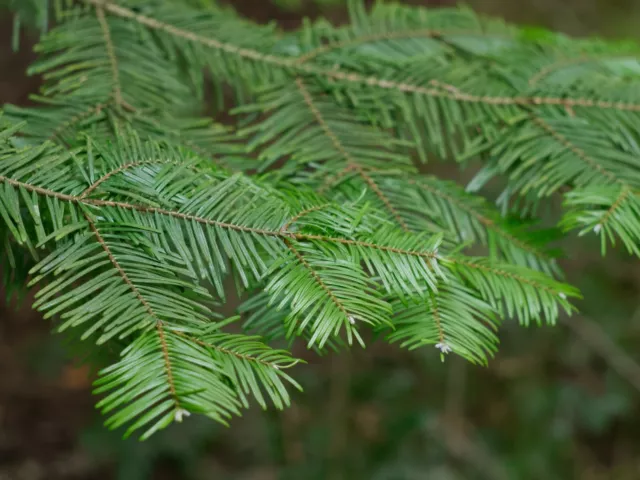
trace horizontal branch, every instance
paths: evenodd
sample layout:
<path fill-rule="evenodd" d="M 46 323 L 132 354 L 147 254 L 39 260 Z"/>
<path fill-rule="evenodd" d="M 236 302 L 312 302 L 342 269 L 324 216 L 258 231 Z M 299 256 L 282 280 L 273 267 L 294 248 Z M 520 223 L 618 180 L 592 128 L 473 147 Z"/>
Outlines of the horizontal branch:
<path fill-rule="evenodd" d="M 161 208 L 124 202 L 87 198 L 74 195 L 64 194 L 15 180 L 4 176 L 0 176 L 0 183 L 4 183 L 49 197 L 77 204 L 101 207 L 112 207 L 138 211 L 143 213 L 154 214 L 172 217 L 230 230 L 279 238 L 286 242 L 290 239 L 301 241 L 314 241 L 346 245 L 404 255 L 418 257 L 428 260 L 431 268 L 431 262 L 440 260 L 452 264 L 458 264 L 474 270 L 480 270 L 516 280 L 556 295 L 561 293 L 545 285 L 517 274 L 505 271 L 498 267 L 486 265 L 481 265 L 466 261 L 461 258 L 441 257 L 435 252 L 410 250 L 392 247 L 364 241 L 322 235 L 298 233 L 284 229 L 274 230 L 251 227 L 229 223 L 171 210 Z"/>
<path fill-rule="evenodd" d="M 459 29 L 418 29 L 414 30 L 404 30 L 357 36 L 343 41 L 332 42 L 314 49 L 296 58 L 296 63 L 300 64 L 305 63 L 319 56 L 324 55 L 333 51 L 359 45 L 389 40 L 421 38 L 436 38 L 459 35 L 464 36 L 475 36 L 485 38 L 509 39 L 513 38 L 508 35 L 490 34 L 490 33 Z"/>
<path fill-rule="evenodd" d="M 125 164 L 105 174 L 95 181 L 80 194 L 79 198 L 83 199 L 90 194 L 102 184 L 112 177 L 129 169 L 147 165 L 170 164 L 177 164 L 178 162 L 167 160 L 152 160 L 150 161 L 141 161 Z"/>
<path fill-rule="evenodd" d="M 476 270 L 481 270 L 499 276 L 506 278 L 510 278 L 517 281 L 545 291 L 553 295 L 557 295 L 562 293 L 554 289 L 534 280 L 532 280 L 521 275 L 506 271 L 502 269 L 470 262 L 457 258 L 447 258 L 442 260 L 456 264 L 461 265 L 468 268 Z"/>
<path fill-rule="evenodd" d="M 98 103 L 89 107 L 85 111 L 78 113 L 56 127 L 53 131 L 49 137 L 49 140 L 52 140 L 56 138 L 60 138 L 60 135 L 65 131 L 87 118 L 94 114 L 98 114 L 99 113 L 110 105 L 111 99 L 107 101 L 102 103 Z"/>
<path fill-rule="evenodd" d="M 327 69 L 308 63 L 302 63 L 299 57 L 286 57 L 262 53 L 254 49 L 244 48 L 194 33 L 137 13 L 129 9 L 101 0 L 81 0 L 85 3 L 102 8 L 111 14 L 122 18 L 126 18 L 152 29 L 166 32 L 170 35 L 253 61 L 269 64 L 301 74 L 316 75 L 337 80 L 407 93 L 414 93 L 433 97 L 448 98 L 454 101 L 492 105 L 519 105 L 524 106 L 555 105 L 567 108 L 578 107 L 609 109 L 640 112 L 640 104 L 581 98 L 569 98 L 534 96 L 519 96 L 513 97 L 505 96 L 475 95 L 461 91 L 456 88 L 443 90 L 418 85 L 406 82 L 397 82 L 372 76 L 366 76 L 337 69 Z"/>
<path fill-rule="evenodd" d="M 282 366 L 248 354 L 243 354 L 221 346 L 212 344 L 201 340 L 193 336 L 178 330 L 172 330 L 173 333 L 200 345 L 206 348 L 212 349 L 235 357 L 244 360 L 261 364 L 277 370 L 281 370 L 290 368 L 303 361 L 299 359 L 294 359 L 290 364 Z"/>
<path fill-rule="evenodd" d="M 597 171 L 602 175 L 608 178 L 612 181 L 628 188 L 627 183 L 622 179 L 601 166 L 597 161 L 590 156 L 582 149 L 577 146 L 564 135 L 557 131 L 548 123 L 538 116 L 531 116 L 532 121 L 540 127 L 562 145 L 568 149 L 591 168 Z"/>
<path fill-rule="evenodd" d="M 528 83 L 532 86 L 541 81 L 545 77 L 555 71 L 565 67 L 583 63 L 587 63 L 594 62 L 605 59 L 618 60 L 630 59 L 631 60 L 640 60 L 640 54 L 632 55 L 627 54 L 625 55 L 618 55 L 604 54 L 602 55 L 585 55 L 575 58 L 563 59 L 552 63 L 542 68 L 530 78 Z"/>
<path fill-rule="evenodd" d="M 15 180 L 4 176 L 0 176 L 0 183 L 6 183 L 17 188 L 22 188 L 35 193 L 76 204 L 81 204 L 102 207 L 112 207 L 138 211 L 145 213 L 164 215 L 231 230 L 285 239 L 291 239 L 303 241 L 319 241 L 367 248 L 399 254 L 420 257 L 428 259 L 436 259 L 437 253 L 401 249 L 368 242 L 321 235 L 305 234 L 283 230 L 273 230 L 250 227 L 215 220 L 161 208 L 123 202 L 95 199 L 61 193 Z"/>
<path fill-rule="evenodd" d="M 546 257 L 547 255 L 501 228 L 495 221 L 489 218 L 472 208 L 459 201 L 454 197 L 426 183 L 411 179 L 409 179 L 408 183 L 424 188 L 432 194 L 441 198 L 454 205 L 461 210 L 473 217 L 486 228 L 494 232 L 523 250 L 535 255 L 542 257 Z"/>

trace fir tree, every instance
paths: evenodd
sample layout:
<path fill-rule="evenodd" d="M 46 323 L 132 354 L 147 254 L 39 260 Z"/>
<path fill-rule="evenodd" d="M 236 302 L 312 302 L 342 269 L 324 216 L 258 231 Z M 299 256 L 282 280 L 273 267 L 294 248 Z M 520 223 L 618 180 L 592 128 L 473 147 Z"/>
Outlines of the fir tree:
<path fill-rule="evenodd" d="M 567 231 L 601 236 L 602 248 L 621 241 L 630 253 L 640 255 L 639 88 L 635 45 L 571 39 L 547 32 L 513 27 L 463 9 L 426 9 L 379 2 L 368 12 L 360 1 L 350 1 L 351 24 L 339 28 L 321 20 L 289 33 L 247 22 L 228 9 L 204 0 L 59 0 L 52 2 L 14 1 L 17 28 L 23 20 L 54 28 L 42 34 L 37 50 L 41 56 L 28 73 L 45 75 L 37 107 L 4 106 L 0 144 L 0 210 L 5 276 L 13 284 L 39 285 L 34 306 L 79 341 L 121 352 L 117 362 L 102 370 L 95 386 L 109 427 L 140 431 L 144 438 L 193 412 L 226 423 L 253 399 L 261 405 L 287 406 L 290 388 L 300 388 L 288 370 L 299 362 L 289 348 L 275 349 L 272 342 L 301 340 L 316 351 L 364 346 L 366 338 L 382 338 L 406 348 L 437 348 L 444 360 L 451 353 L 485 365 L 497 350 L 499 323 L 516 317 L 523 325 L 555 323 L 562 310 L 570 315 L 578 291 L 563 282 L 552 243 Z M 422 172 L 433 158 L 466 165 L 480 159 L 483 167 L 467 188 Z M 536 227 L 538 210 L 560 196 L 565 210 L 557 229 Z M 216 311 L 234 289 L 245 299 L 234 318 L 223 319 Z M 216 125 L 202 110 L 211 91 L 218 111 L 232 113 L 235 121 Z M 496 205 L 479 195 L 482 186 L 495 177 L 507 180 Z M 240 324 L 242 333 L 229 333 L 231 323 Z"/>

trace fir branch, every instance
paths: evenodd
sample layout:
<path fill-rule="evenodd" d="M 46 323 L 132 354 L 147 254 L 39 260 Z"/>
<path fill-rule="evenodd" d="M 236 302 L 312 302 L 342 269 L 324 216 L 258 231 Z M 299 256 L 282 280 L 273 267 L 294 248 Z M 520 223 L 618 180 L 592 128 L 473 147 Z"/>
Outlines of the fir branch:
<path fill-rule="evenodd" d="M 297 33 L 277 35 L 215 7 L 205 10 L 153 1 L 140 10 L 105 0 L 81 0 L 85 8 L 63 7 L 54 32 L 42 38 L 40 61 L 30 70 L 47 77 L 38 109 L 6 108 L 9 123 L 29 119 L 21 137 L 16 128 L 0 132 L 0 237 L 14 266 L 16 246 L 39 260 L 32 270 L 33 282 L 49 281 L 38 293 L 34 307 L 61 319 L 60 330 L 87 325 L 82 340 L 98 332 L 97 345 L 117 339 L 128 344 L 118 362 L 102 372 L 95 392 L 108 394 L 99 404 L 113 428 L 129 423 L 128 433 L 144 427 L 144 437 L 194 412 L 224 423 L 253 397 L 265 408 L 268 398 L 279 409 L 290 403 L 286 386 L 300 387 L 283 370 L 298 363 L 287 351 L 271 349 L 258 338 L 222 332 L 212 305 L 225 297 L 227 275 L 233 276 L 239 292 L 251 291 L 248 326 L 276 338 L 301 336 L 315 350 L 362 341 L 362 325 L 393 330 L 387 338 L 411 349 L 428 345 L 485 365 L 497 348 L 496 328 L 502 319 L 516 317 L 524 324 L 554 322 L 580 292 L 550 277 L 558 272 L 548 245 L 556 230 L 532 228 L 532 222 L 507 216 L 509 195 L 518 194 L 535 206 L 547 195 L 566 191 L 562 226 L 600 234 L 603 246 L 620 238 L 630 252 L 640 255 L 640 175 L 637 168 L 640 138 L 634 128 L 640 108 L 634 84 L 604 68 L 592 78 L 556 83 L 556 70 L 605 58 L 621 52 L 598 44 L 561 38 L 547 45 L 520 34 L 519 30 L 456 9 L 426 15 L 424 10 L 378 4 L 369 14 L 360 1 L 349 2 L 353 22 L 343 29 L 317 23 Z M 468 190 L 477 189 L 496 173 L 508 175 L 508 189 L 500 199 L 504 212 L 450 182 L 419 174 L 409 153 L 459 160 L 480 159 L 486 166 Z M 231 83 L 238 112 L 248 115 L 232 134 L 203 118 L 204 69 L 218 90 Z M 240 171 L 271 171 L 254 180 L 209 166 L 207 158 Z M 486 247 L 486 257 L 469 257 L 456 252 L 470 243 Z M 239 147 L 258 152 L 259 164 L 240 153 Z"/>
<path fill-rule="evenodd" d="M 440 84 L 447 88 L 444 90 L 422 86 L 405 82 L 399 82 L 337 70 L 325 70 L 313 67 L 299 66 L 298 70 L 313 75 L 323 76 L 334 80 L 338 80 L 363 86 L 367 86 L 404 93 L 412 93 L 437 98 L 445 98 L 462 103 L 473 103 L 496 106 L 558 106 L 566 108 L 577 107 L 636 112 L 640 112 L 640 104 L 631 102 L 617 102 L 584 98 L 568 98 L 537 96 L 498 96 L 469 94 L 454 85 L 446 84 Z"/>
<path fill-rule="evenodd" d="M 302 241 L 316 241 L 346 245 L 392 253 L 431 259 L 437 257 L 433 252 L 410 250 L 383 245 L 365 241 L 340 238 L 323 235 L 307 234 L 289 231 L 255 228 L 213 220 L 198 216 L 160 208 L 118 201 L 94 199 L 56 192 L 41 187 L 18 181 L 0 175 L 0 183 L 4 183 L 43 195 L 76 204 L 91 205 L 101 207 L 113 207 L 137 211 L 149 214 L 157 214 L 196 222 L 207 225 L 211 225 L 240 232 L 254 233 L 270 237 L 277 237 L 285 240 L 290 238 Z"/>
<path fill-rule="evenodd" d="M 403 229 L 408 233 L 409 229 L 389 200 L 383 193 L 373 179 L 369 176 L 365 170 L 349 152 L 345 148 L 323 117 L 321 113 L 316 106 L 312 97 L 301 78 L 297 78 L 296 83 L 302 94 L 307 105 L 312 112 L 318 123 L 333 145 L 347 161 L 347 168 L 351 168 L 357 172 L 385 206 Z"/>
<path fill-rule="evenodd" d="M 343 304 L 336 296 L 319 275 L 304 257 L 289 241 L 285 240 L 285 243 L 291 252 L 300 263 L 308 272 L 321 289 L 326 293 L 330 300 L 342 314 L 344 325 L 348 327 L 352 317 Z M 328 335 L 320 337 L 319 346 L 321 348 L 328 338 Z M 315 334 L 309 342 L 309 346 L 314 345 Z M 330 329 L 327 333 L 331 333 Z M 352 337 L 350 333 L 348 337 Z"/>
<path fill-rule="evenodd" d="M 283 226 L 282 231 L 284 232 L 288 231 L 291 226 L 304 217 L 314 212 L 318 212 L 319 211 L 327 208 L 332 205 L 329 203 L 325 203 L 323 204 L 310 207 L 303 210 L 296 214 Z"/>
<path fill-rule="evenodd" d="M 132 162 L 119 166 L 104 174 L 85 189 L 79 196 L 79 201 L 89 195 L 103 183 L 107 181 L 114 176 L 124 172 L 129 169 L 135 168 L 147 165 L 164 165 L 168 164 L 179 165 L 178 162 L 170 160 L 152 160 L 148 161 L 142 161 Z"/>
<path fill-rule="evenodd" d="M 53 141 L 55 138 L 59 138 L 64 131 L 72 128 L 78 124 L 92 115 L 101 113 L 103 109 L 108 108 L 109 104 L 108 102 L 106 103 L 98 103 L 89 107 L 89 108 L 82 112 L 73 116 L 54 128 L 48 139 Z"/>
<path fill-rule="evenodd" d="M 436 187 L 434 184 L 419 180 L 409 179 L 408 183 L 425 189 L 432 194 L 441 198 L 473 217 L 485 227 L 525 251 L 533 255 L 548 258 L 545 253 L 508 232 L 499 224 L 493 219 L 489 218 L 482 213 L 462 202 L 457 198 Z"/>
<path fill-rule="evenodd" d="M 470 195 L 451 182 L 446 182 L 433 177 L 415 174 L 406 179 L 408 172 L 400 170 L 389 171 L 372 168 L 371 174 L 389 199 L 396 207 L 406 223 L 411 224 L 411 231 L 419 231 L 430 228 L 425 219 L 436 224 L 445 231 L 449 231 L 457 241 L 469 242 L 490 246 L 490 257 L 526 266 L 549 273 L 559 273 L 554 261 L 555 253 L 542 245 L 556 234 L 552 229 L 534 230 L 524 222 L 509 225 L 498 211 L 484 202 L 482 198 Z"/>
<path fill-rule="evenodd" d="M 97 6 L 95 10 L 97 18 L 100 24 L 105 43 L 105 46 L 111 67 L 112 76 L 113 78 L 113 86 L 112 97 L 115 104 L 119 106 L 123 104 L 122 94 L 119 75 L 119 68 L 114 46 L 111 37 L 110 29 L 106 20 L 104 10 L 102 6 Z"/>
<path fill-rule="evenodd" d="M 323 290 L 325 291 L 331 300 L 336 306 L 344 315 L 346 321 L 348 321 L 350 315 L 340 301 L 336 297 L 322 280 L 318 274 L 304 258 L 296 248 L 289 242 L 285 240 L 285 243 L 290 250 L 301 264 L 309 271 L 309 273 Z"/>
<path fill-rule="evenodd" d="M 207 348 L 221 352 L 225 354 L 231 355 L 239 359 L 257 363 L 276 370 L 287 369 L 291 368 L 301 362 L 301 360 L 297 359 L 288 364 L 282 365 L 281 364 L 267 361 L 254 355 L 244 354 L 234 350 L 217 345 L 198 339 L 198 338 L 180 331 L 175 330 L 174 333 L 189 339 L 189 340 Z"/>
<path fill-rule="evenodd" d="M 580 228 L 579 235 L 594 233 L 600 237 L 602 254 L 605 255 L 607 242 L 615 244 L 616 236 L 621 240 L 629 252 L 640 257 L 640 194 L 626 186 L 612 185 L 591 185 L 568 192 L 565 196 L 564 206 L 567 210 L 562 220 L 562 225 L 567 229 Z"/>
<path fill-rule="evenodd" d="M 616 183 L 626 186 L 626 182 L 601 166 L 597 161 L 592 158 L 582 149 L 573 144 L 568 138 L 557 131 L 550 125 L 541 118 L 536 116 L 531 119 L 534 123 L 538 125 L 560 143 L 576 155 L 580 159 L 588 165 L 588 167 L 597 171 L 605 177 Z"/>
<path fill-rule="evenodd" d="M 167 375 L 170 391 L 173 398 L 175 404 L 176 412 L 180 411 L 180 405 L 176 391 L 175 387 L 175 383 L 169 355 L 169 349 L 166 341 L 164 329 L 162 322 L 157 322 L 156 327 L 160 341 Z"/>
<path fill-rule="evenodd" d="M 129 9 L 117 5 L 106 0 L 80 0 L 83 2 L 91 5 L 97 8 L 101 8 L 113 15 L 132 20 L 151 29 L 163 31 L 171 35 L 194 42 L 202 44 L 208 47 L 245 58 L 266 63 L 270 63 L 283 67 L 289 66 L 292 62 L 290 60 L 272 55 L 266 55 L 252 49 L 240 48 L 232 44 L 225 43 L 212 38 L 204 37 L 137 13 Z"/>
<path fill-rule="evenodd" d="M 342 168 L 337 174 L 327 177 L 324 181 L 322 185 L 318 189 L 319 194 L 325 194 L 328 190 L 334 187 L 347 175 L 354 169 L 352 165 Z"/>
<path fill-rule="evenodd" d="M 451 36 L 468 36 L 486 38 L 491 38 L 510 39 L 510 36 L 460 29 L 407 29 L 409 30 L 391 31 L 361 35 L 355 35 L 344 40 L 332 42 L 318 47 L 296 58 L 295 64 L 303 64 L 334 51 L 365 44 L 401 39 L 412 39 L 429 38 L 440 39 Z"/>
<path fill-rule="evenodd" d="M 571 288 L 567 288 L 559 282 L 548 282 L 545 276 L 536 277 L 533 272 L 529 273 L 516 266 L 510 265 L 493 266 L 484 259 L 480 258 L 462 258 L 450 256 L 442 259 L 442 263 L 450 263 L 457 267 L 455 273 L 471 287 L 479 292 L 482 299 L 497 309 L 501 316 L 505 314 L 503 306 L 506 306 L 506 314 L 509 317 L 517 316 L 522 324 L 528 325 L 533 321 L 539 322 L 542 317 L 541 313 L 554 324 L 557 317 L 558 305 L 562 306 L 566 313 L 570 314 L 574 307 L 567 301 L 568 297 L 580 297 L 578 290 Z"/>
<path fill-rule="evenodd" d="M 476 298 L 471 290 L 452 278 L 440 285 L 438 291 L 424 296 L 420 302 L 405 304 L 394 302 L 394 331 L 388 335 L 388 339 L 412 350 L 427 345 L 432 345 L 440 351 L 443 361 L 446 354 L 452 352 L 461 356 L 473 363 L 485 364 L 494 353 L 498 342 L 495 332 L 497 328 L 497 321 L 489 304 Z"/>
<path fill-rule="evenodd" d="M 449 92 L 405 82 L 398 82 L 341 70 L 326 69 L 307 63 L 299 63 L 297 59 L 262 53 L 254 49 L 240 47 L 211 38 L 205 37 L 140 14 L 126 8 L 100 0 L 81 0 L 96 7 L 101 7 L 115 16 L 132 20 L 151 29 L 162 31 L 176 37 L 198 43 L 213 49 L 253 61 L 272 65 L 301 74 L 316 75 L 330 79 L 405 93 L 415 93 L 431 97 L 449 98 L 458 102 L 505 106 L 509 105 L 526 106 L 554 105 L 568 108 L 579 107 L 617 110 L 622 111 L 640 111 L 640 104 L 629 102 L 616 102 L 583 98 L 569 98 L 534 96 L 518 96 L 512 97 L 468 94 L 451 84 Z"/>
<path fill-rule="evenodd" d="M 614 201 L 609 209 L 605 213 L 602 217 L 599 223 L 601 227 L 606 225 L 616 212 L 623 204 L 627 197 L 632 194 L 632 190 L 628 186 L 624 185 L 620 193 Z"/>
<path fill-rule="evenodd" d="M 608 60 L 612 59 L 627 60 L 625 59 L 637 60 L 639 55 L 617 55 L 609 53 L 605 54 L 595 55 L 584 55 L 574 58 L 564 58 L 549 64 L 539 70 L 532 75 L 528 81 L 529 86 L 533 86 L 542 81 L 546 77 L 558 70 L 571 66 L 587 63 L 598 62 L 604 59 Z"/>

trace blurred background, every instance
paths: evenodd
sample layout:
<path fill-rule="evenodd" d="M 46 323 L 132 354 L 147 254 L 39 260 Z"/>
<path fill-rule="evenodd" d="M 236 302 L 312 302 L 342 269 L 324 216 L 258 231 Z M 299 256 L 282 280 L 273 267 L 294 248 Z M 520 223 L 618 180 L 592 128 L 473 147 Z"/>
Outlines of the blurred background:
<path fill-rule="evenodd" d="M 14 302 L 0 300 L 0 480 L 71 480 L 330 479 L 431 479 L 640 480 L 640 262 L 622 252 L 609 251 L 606 258 L 600 257 L 598 243 L 571 237 L 563 243 L 570 257 L 561 261 L 569 282 L 579 287 L 586 298 L 578 304 L 581 316 L 563 320 L 558 326 L 526 329 L 507 323 L 501 332 L 501 349 L 488 368 L 473 367 L 451 357 L 441 364 L 434 348 L 410 353 L 380 342 L 339 355 L 317 357 L 299 349 L 293 352 L 310 362 L 293 370 L 306 392 L 294 394 L 293 406 L 284 412 L 254 408 L 225 428 L 199 417 L 171 427 L 144 443 L 121 439 L 120 432 L 105 431 L 91 395 L 92 373 L 75 365 L 67 355 L 61 337 L 50 335 L 51 325 L 29 309 L 29 297 L 19 309 Z M 543 26 L 574 35 L 640 39 L 640 0 L 471 0 L 466 3 L 478 11 L 523 24 Z M 304 16 L 326 16 L 337 24 L 347 21 L 343 0 L 229 0 L 240 12 L 259 22 L 276 21 L 285 29 L 295 28 Z M 27 35 L 18 54 L 11 52 L 11 18 L 5 10 L 0 13 L 0 103 L 28 104 L 28 95 L 37 91 L 40 79 L 25 77 L 25 69 L 34 58 Z M 414 0 L 404 2 L 428 6 L 452 5 L 449 0 Z"/>

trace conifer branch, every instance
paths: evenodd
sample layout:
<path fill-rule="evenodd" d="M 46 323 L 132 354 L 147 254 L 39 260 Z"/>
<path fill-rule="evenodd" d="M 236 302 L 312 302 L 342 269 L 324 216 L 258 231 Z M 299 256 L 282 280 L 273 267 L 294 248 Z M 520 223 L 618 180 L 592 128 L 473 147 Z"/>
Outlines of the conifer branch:
<path fill-rule="evenodd" d="M 175 161 L 167 160 L 153 160 L 149 161 L 140 161 L 128 163 L 120 166 L 104 174 L 83 191 L 78 197 L 80 200 L 88 196 L 94 191 L 103 183 L 107 181 L 114 176 L 124 172 L 129 169 L 147 165 L 170 164 L 178 165 Z"/>
<path fill-rule="evenodd" d="M 173 36 L 204 45 L 211 48 L 254 61 L 272 65 L 302 74 L 317 75 L 331 79 L 406 93 L 414 93 L 434 97 L 448 98 L 459 102 L 506 106 L 511 105 L 527 106 L 554 105 L 567 108 L 578 107 L 621 110 L 619 111 L 640 111 L 640 104 L 629 102 L 616 102 L 583 98 L 567 98 L 536 96 L 503 96 L 477 95 L 466 93 L 454 86 L 455 91 L 443 91 L 405 82 L 398 82 L 340 70 L 326 69 L 307 63 L 298 62 L 296 58 L 290 58 L 269 54 L 265 54 L 253 49 L 240 47 L 211 38 L 205 37 L 140 14 L 126 8 L 101 0 L 81 0 L 96 7 L 102 7 L 113 15 L 132 20 L 151 29 L 163 31 Z"/>
<path fill-rule="evenodd" d="M 103 8 L 108 12 L 116 16 L 132 20 L 151 29 L 163 31 L 173 36 L 199 43 L 211 48 L 252 60 L 277 65 L 281 67 L 286 67 L 292 64 L 291 60 L 273 55 L 265 55 L 255 50 L 238 47 L 232 44 L 222 42 L 212 38 L 204 37 L 157 20 L 137 13 L 129 9 L 117 5 L 106 0 L 80 0 L 86 3 L 92 5 L 96 8 Z"/>
<path fill-rule="evenodd" d="M 632 190 L 628 186 L 624 185 L 620 193 L 611 206 L 604 214 L 600 220 L 598 224 L 602 226 L 606 225 L 609 220 L 621 206 L 626 199 L 632 194 Z"/>
<path fill-rule="evenodd" d="M 282 231 L 284 232 L 288 231 L 290 227 L 303 217 L 307 215 L 324 209 L 332 205 L 329 203 L 323 204 L 307 208 L 301 211 L 295 215 L 283 226 Z"/>
<path fill-rule="evenodd" d="M 519 194 L 536 205 L 552 193 L 572 188 L 564 197 L 567 209 L 562 225 L 600 233 L 602 244 L 620 237 L 630 251 L 640 255 L 640 182 L 635 153 L 640 142 L 633 127 L 640 104 L 633 85 L 604 70 L 593 82 L 548 85 L 542 80 L 564 66 L 590 61 L 603 45 L 576 42 L 560 62 L 557 48 L 571 41 L 545 44 L 499 22 L 485 22 L 469 11 L 448 10 L 430 15 L 409 8 L 378 5 L 370 13 L 356 0 L 350 4 L 352 26 L 309 25 L 303 32 L 277 35 L 269 27 L 259 28 L 221 9 L 149 1 L 140 10 L 131 1 L 79 0 L 86 8 L 62 6 L 53 34 L 42 37 L 40 61 L 30 71 L 46 77 L 38 109 L 6 107 L 10 128 L 0 131 L 0 241 L 38 257 L 30 274 L 34 284 L 46 279 L 33 307 L 61 320 L 60 330 L 84 326 L 83 341 L 99 331 L 98 346 L 115 339 L 128 342 L 118 362 L 102 371 L 96 392 L 108 394 L 99 404 L 114 429 L 129 422 L 129 432 L 145 426 L 144 438 L 196 411 L 223 423 L 253 396 L 262 407 L 269 398 L 280 409 L 290 402 L 285 386 L 298 384 L 282 371 L 298 363 L 286 350 L 273 350 L 256 337 L 219 331 L 223 323 L 211 323 L 217 299 L 225 300 L 231 275 L 240 293 L 251 292 L 248 323 L 271 338 L 303 337 L 312 349 L 361 342 L 362 327 L 393 330 L 387 338 L 409 348 L 430 346 L 484 365 L 497 349 L 497 327 L 504 318 L 517 318 L 524 324 L 556 321 L 562 309 L 570 315 L 577 290 L 553 278 L 559 274 L 550 245 L 560 230 L 535 227 L 527 212 L 518 218 L 508 213 L 511 195 Z M 428 159 L 482 160 L 486 165 L 469 189 L 418 172 L 412 154 Z M 247 115 L 232 134 L 203 118 L 202 103 L 207 91 L 203 70 L 219 92 L 232 85 L 238 114 Z M 508 190 L 500 197 L 504 212 L 473 192 L 496 174 L 508 175 Z M 473 258 L 456 252 L 468 243 L 484 247 L 486 255 Z M 228 170 L 261 174 L 256 181 Z M 209 157 L 231 169 L 209 168 Z M 536 56 L 524 66 L 521 55 Z"/>
<path fill-rule="evenodd" d="M 586 63 L 595 62 L 605 59 L 638 59 L 638 55 L 628 55 L 630 54 L 622 55 L 602 54 L 600 55 L 585 55 L 575 58 L 567 58 L 556 61 L 542 68 L 532 75 L 528 81 L 529 86 L 534 86 L 546 77 L 557 70 L 570 66 Z"/>
<path fill-rule="evenodd" d="M 123 104 L 122 92 L 119 74 L 119 68 L 114 46 L 111 37 L 109 26 L 106 20 L 104 10 L 102 6 L 96 6 L 95 10 L 97 18 L 100 24 L 105 43 L 105 46 L 110 63 L 113 80 L 113 86 L 112 97 L 115 104 L 119 106 Z"/>
<path fill-rule="evenodd" d="M 491 219 L 460 201 L 456 198 L 428 183 L 413 179 L 409 179 L 408 183 L 425 189 L 432 194 L 444 199 L 461 210 L 467 213 L 476 219 L 488 229 L 493 231 L 500 236 L 522 249 L 536 256 L 546 257 L 547 255 L 519 238 L 509 233 L 502 228 L 495 221 Z"/>
<path fill-rule="evenodd" d="M 448 258 L 442 260 L 444 261 L 463 266 L 473 270 L 479 270 L 507 278 L 514 279 L 523 284 L 529 285 L 537 289 L 545 291 L 555 296 L 559 295 L 563 292 L 554 289 L 546 285 L 521 275 L 512 273 L 500 268 L 496 268 L 491 266 L 472 262 L 458 258 L 454 258 L 448 257 Z"/>
<path fill-rule="evenodd" d="M 350 315 L 343 304 L 338 299 L 318 274 L 297 249 L 288 240 L 284 240 L 286 245 L 300 263 L 302 265 L 306 268 L 317 284 L 325 291 L 327 295 L 335 305 L 344 315 L 345 322 L 348 322 Z"/>
<path fill-rule="evenodd" d="M 296 64 L 302 64 L 333 51 L 360 45 L 390 40 L 422 38 L 433 38 L 438 39 L 448 36 L 475 36 L 485 38 L 493 38 L 510 39 L 510 36 L 460 29 L 427 29 L 419 30 L 407 30 L 383 32 L 365 35 L 358 35 L 351 38 L 340 41 L 332 42 L 318 47 L 296 58 Z"/>
<path fill-rule="evenodd" d="M 597 171 L 605 177 L 611 180 L 612 182 L 627 186 L 626 182 L 601 166 L 596 160 L 592 158 L 583 150 L 575 145 L 565 136 L 558 132 L 550 125 L 541 118 L 537 116 L 532 116 L 531 120 L 543 129 L 555 139 L 576 155 L 579 159 L 586 163 L 589 167 Z"/>
<path fill-rule="evenodd" d="M 94 234 L 98 243 L 107 255 L 111 263 L 127 286 L 131 289 L 135 296 L 144 307 L 150 317 L 154 319 L 155 326 L 158 334 L 162 350 L 167 378 L 169 387 L 176 411 L 180 410 L 180 403 L 176 391 L 172 368 L 162 320 L 156 314 L 151 306 L 131 280 L 123 268 L 113 254 L 110 248 L 100 233 L 92 219 L 85 212 L 84 216 L 88 223 L 91 230 Z"/>
<path fill-rule="evenodd" d="M 66 130 L 68 130 L 92 115 L 100 113 L 101 111 L 109 106 L 109 102 L 101 103 L 103 102 L 90 106 L 89 108 L 82 112 L 73 116 L 56 127 L 52 132 L 48 139 L 53 140 L 56 138 L 60 138 L 60 135 Z"/>
<path fill-rule="evenodd" d="M 162 321 L 156 321 L 156 328 L 160 340 L 165 367 L 171 395 L 175 404 L 176 413 L 181 410 L 180 403 L 177 395 L 170 357 L 169 356 L 169 350 L 165 336 L 164 327 Z"/>
<path fill-rule="evenodd" d="M 158 214 L 218 227 L 241 232 L 258 234 L 271 237 L 277 237 L 282 239 L 309 240 L 353 246 L 428 259 L 433 259 L 437 256 L 432 252 L 424 252 L 381 245 L 370 242 L 328 236 L 324 235 L 308 234 L 279 230 L 274 230 L 255 228 L 218 221 L 175 211 L 149 206 L 117 201 L 94 199 L 56 192 L 40 187 L 17 181 L 0 175 L 0 183 L 4 183 L 43 195 L 72 203 L 106 207 L 113 207 L 153 214 Z"/>
<path fill-rule="evenodd" d="M 178 330 L 174 330 L 173 333 L 209 349 L 215 350 L 235 357 L 239 359 L 260 364 L 276 370 L 281 370 L 291 368 L 301 362 L 301 360 L 297 359 L 286 365 L 282 365 L 264 360 L 253 355 L 240 353 L 232 349 L 223 347 L 209 342 L 206 342 L 184 332 Z"/>
<path fill-rule="evenodd" d="M 300 71 L 313 75 L 318 75 L 337 80 L 388 90 L 392 90 L 404 93 L 412 93 L 437 98 L 446 98 L 463 103 L 473 103 L 498 106 L 530 106 L 553 105 L 566 108 L 579 107 L 625 111 L 640 112 L 640 104 L 629 102 L 616 102 L 601 100 L 595 100 L 587 98 L 568 98 L 537 96 L 504 96 L 478 95 L 467 93 L 450 84 L 440 84 L 448 87 L 445 91 L 404 82 L 399 82 L 337 70 L 325 70 L 305 65 L 299 67 Z"/>
<path fill-rule="evenodd" d="M 318 188 L 318 192 L 321 194 L 325 193 L 340 182 L 347 174 L 354 170 L 353 165 L 349 165 L 341 170 L 336 174 L 332 176 L 328 176 L 324 181 L 322 185 Z"/>
<path fill-rule="evenodd" d="M 320 126 L 333 145 L 347 161 L 347 168 L 351 168 L 356 171 L 369 187 L 382 202 L 404 231 L 408 232 L 409 229 L 389 200 L 380 189 L 374 180 L 369 176 L 365 170 L 349 152 L 345 148 L 323 117 L 321 113 L 316 106 L 310 93 L 306 88 L 302 79 L 298 77 L 296 83 L 302 94 L 306 103 Z"/>

